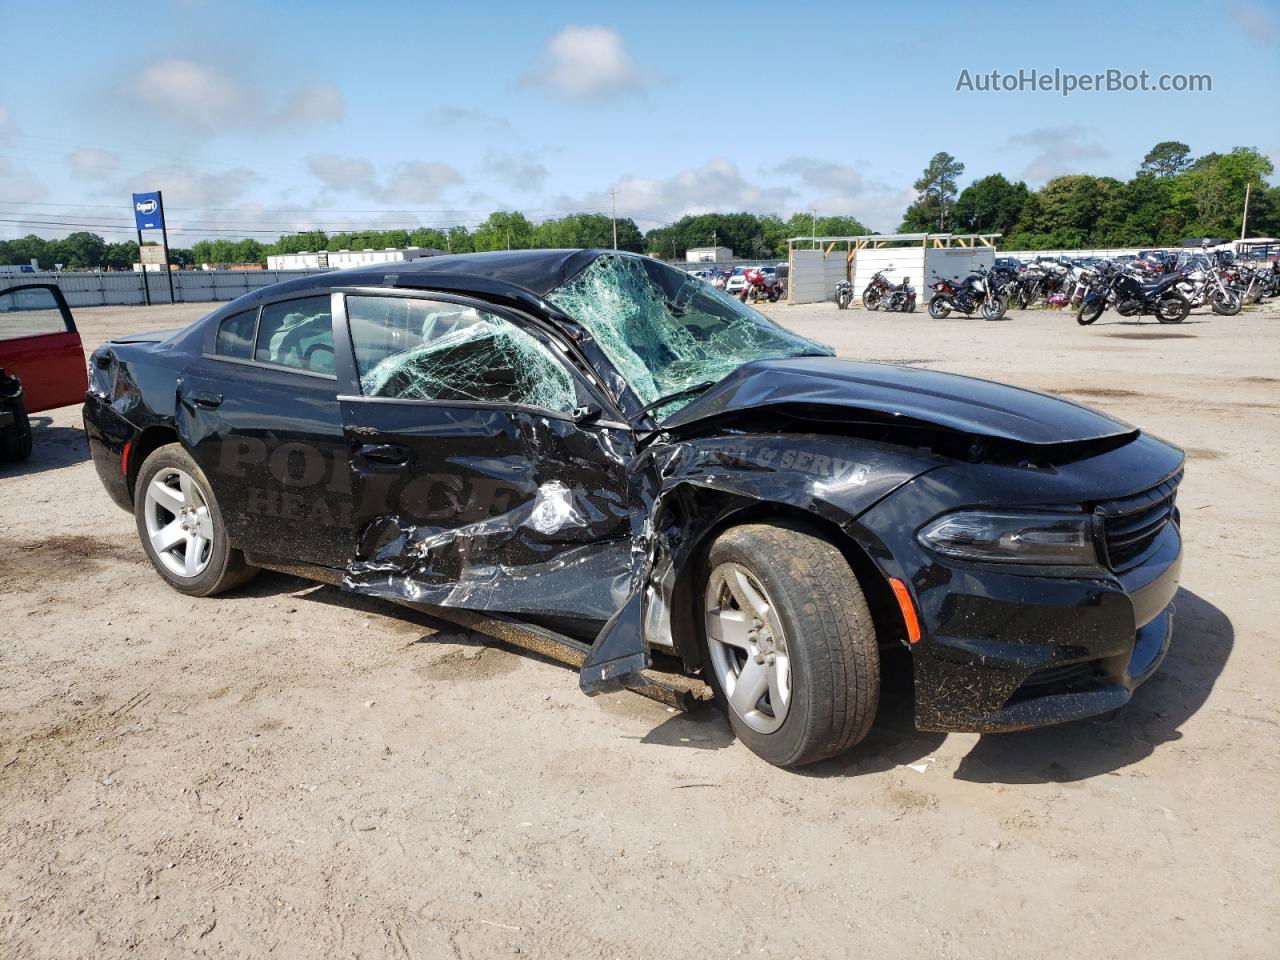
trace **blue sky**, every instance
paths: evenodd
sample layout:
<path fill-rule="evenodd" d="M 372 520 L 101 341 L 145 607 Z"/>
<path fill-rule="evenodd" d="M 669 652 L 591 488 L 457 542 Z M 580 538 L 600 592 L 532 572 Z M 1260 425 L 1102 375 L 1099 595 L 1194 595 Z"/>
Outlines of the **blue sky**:
<path fill-rule="evenodd" d="M 128 236 L 131 190 L 164 190 L 175 244 L 239 232 L 265 239 L 284 228 L 476 224 L 493 209 L 522 209 L 537 219 L 577 210 L 608 210 L 611 188 L 620 214 L 633 216 L 643 230 L 706 209 L 854 214 L 876 229 L 892 230 L 912 195 L 911 184 L 934 152 L 947 149 L 967 165 L 962 183 L 995 171 L 1037 185 L 1057 174 L 1083 172 L 1129 177 L 1151 144 L 1182 139 L 1197 153 L 1254 145 L 1280 163 L 1280 125 L 1274 103 L 1280 88 L 1280 1 L 1028 4 L 854 3 L 749 4 L 491 3 L 168 2 L 163 4 L 37 4 L 2 0 L 0 18 L 6 38 L 0 113 L 0 236 L 59 235 L 83 224 L 115 240 Z M 959 71 L 1016 73 L 1020 69 L 1210 74 L 1214 88 L 1208 93 L 957 92 Z"/>

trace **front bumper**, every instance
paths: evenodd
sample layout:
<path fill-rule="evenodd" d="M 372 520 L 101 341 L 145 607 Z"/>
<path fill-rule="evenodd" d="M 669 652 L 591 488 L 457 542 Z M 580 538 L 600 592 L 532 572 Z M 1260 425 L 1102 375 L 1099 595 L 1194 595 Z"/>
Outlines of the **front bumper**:
<path fill-rule="evenodd" d="M 921 640 L 909 647 L 914 663 L 916 726 L 922 730 L 982 732 L 1016 731 L 1095 716 L 1125 705 L 1136 688 L 1156 671 L 1169 646 L 1181 567 L 1182 541 L 1177 522 L 1169 522 L 1136 565 L 1120 573 L 1099 569 L 1074 574 L 1062 569 L 1048 572 L 947 560 L 925 549 L 913 538 L 914 527 L 886 532 L 885 572 L 909 584 L 921 626 Z"/>
<path fill-rule="evenodd" d="M 1177 526 L 1169 525 L 1144 563 L 1122 575 L 1102 578 L 1053 578 L 990 573 L 974 578 L 970 573 L 951 579 L 947 598 L 926 597 L 925 636 L 914 648 L 917 727 L 924 730 L 991 732 L 1020 730 L 1095 716 L 1125 705 L 1135 689 L 1155 672 L 1169 647 L 1181 562 L 1181 539 Z"/>

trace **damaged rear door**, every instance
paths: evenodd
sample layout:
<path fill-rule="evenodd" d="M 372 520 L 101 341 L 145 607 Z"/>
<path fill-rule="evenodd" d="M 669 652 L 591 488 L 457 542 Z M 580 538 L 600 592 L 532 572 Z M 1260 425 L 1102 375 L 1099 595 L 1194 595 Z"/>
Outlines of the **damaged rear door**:
<path fill-rule="evenodd" d="M 626 466 L 633 453 L 631 430 L 604 415 L 606 403 L 572 367 L 565 345 L 526 317 L 466 297 L 378 290 L 347 291 L 335 299 L 341 410 L 350 452 L 357 541 L 344 583 L 353 590 L 411 602 L 518 615 L 584 635 L 615 614 L 630 592 L 637 521 L 629 507 Z"/>

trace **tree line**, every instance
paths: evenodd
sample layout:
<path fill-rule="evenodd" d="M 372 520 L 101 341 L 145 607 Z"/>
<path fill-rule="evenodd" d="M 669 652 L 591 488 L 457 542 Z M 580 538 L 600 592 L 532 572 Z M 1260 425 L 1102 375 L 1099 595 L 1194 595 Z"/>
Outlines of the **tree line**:
<path fill-rule="evenodd" d="M 1037 190 L 993 172 L 958 190 L 965 165 L 947 152 L 936 153 L 914 185 L 916 196 L 897 229 L 880 224 L 882 232 L 1001 233 L 1001 248 L 1017 250 L 1106 247 L 1172 246 L 1189 237 L 1239 237 L 1246 187 L 1250 192 L 1248 233 L 1260 236 L 1280 235 L 1280 187 L 1268 187 L 1264 179 L 1274 172 L 1272 161 L 1251 147 L 1193 157 L 1187 144 L 1168 140 L 1151 148 L 1130 180 L 1081 174 L 1054 177 Z M 180 265 L 265 263 L 272 254 L 415 246 L 459 253 L 516 249 L 614 246 L 614 222 L 607 214 L 579 213 L 535 223 L 519 211 L 495 211 L 481 225 L 326 233 L 319 230 L 285 235 L 270 244 L 253 239 L 203 239 L 186 248 L 170 248 L 170 260 Z M 617 248 L 669 259 L 683 259 L 687 249 L 717 245 L 730 248 L 738 258 L 784 258 L 789 238 L 804 236 L 853 236 L 876 232 L 852 216 L 821 216 L 802 210 L 785 219 L 774 214 L 709 213 L 684 216 L 674 223 L 642 231 L 631 217 L 616 220 Z M 42 269 L 127 269 L 139 259 L 136 242 L 110 243 L 91 232 L 78 232 L 54 241 L 32 235 L 0 243 L 0 264 L 24 264 L 35 258 Z"/>
<path fill-rule="evenodd" d="M 1001 233 L 1000 247 L 1012 250 L 1170 246 L 1192 237 L 1240 237 L 1247 188 L 1249 190 L 1248 235 L 1273 237 L 1280 233 L 1280 187 L 1269 187 L 1264 180 L 1275 171 L 1271 160 L 1250 146 L 1193 158 L 1187 144 L 1167 140 L 1150 149 L 1130 180 L 1079 174 L 1056 177 L 1034 192 L 1023 181 L 1012 182 L 999 173 L 986 175 L 958 192 L 956 181 L 966 167 L 948 152 L 937 153 L 914 185 L 918 197 L 905 213 L 900 232 L 935 231 Z"/>

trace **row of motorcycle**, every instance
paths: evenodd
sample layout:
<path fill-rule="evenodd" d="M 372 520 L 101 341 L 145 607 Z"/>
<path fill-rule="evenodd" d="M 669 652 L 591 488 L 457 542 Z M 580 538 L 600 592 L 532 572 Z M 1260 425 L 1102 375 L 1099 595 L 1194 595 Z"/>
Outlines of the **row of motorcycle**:
<path fill-rule="evenodd" d="M 979 312 L 988 321 L 1000 320 L 1011 306 L 1024 309 L 1042 302 L 1053 307 L 1071 306 L 1080 325 L 1092 324 L 1110 307 L 1122 316 L 1152 315 L 1161 323 L 1180 323 L 1193 308 L 1208 305 L 1215 313 L 1228 317 L 1239 313 L 1243 306 L 1280 294 L 1280 263 L 1247 263 L 1199 253 L 1188 258 L 1102 260 L 1097 262 L 1048 259 L 1018 266 L 998 265 L 989 269 L 982 265 L 962 280 L 940 279 L 932 283 L 928 311 L 934 319 L 943 319 L 955 312 L 970 317 Z M 866 309 L 914 312 L 917 295 L 906 277 L 897 285 L 885 276 L 890 267 L 875 274 L 861 296 Z M 843 280 L 836 284 L 837 308 L 846 310 L 853 300 L 853 285 Z"/>
<path fill-rule="evenodd" d="M 964 279 L 953 282 L 942 279 L 930 285 L 934 293 L 929 302 L 928 311 L 931 317 L 942 320 L 954 311 L 970 316 L 979 311 L 987 320 L 997 320 L 1004 316 L 1009 304 L 1008 295 L 1004 287 L 1008 281 L 996 271 L 989 271 L 984 265 Z M 891 263 L 886 269 L 876 272 L 862 294 L 863 305 L 870 310 L 914 312 L 917 305 L 917 293 L 905 276 L 899 284 L 894 284 L 885 274 L 894 268 Z M 853 286 L 847 281 L 843 280 L 836 283 L 836 301 L 838 309 L 847 309 L 853 299 Z"/>
<path fill-rule="evenodd" d="M 1280 294 L 1280 265 L 1274 262 L 1263 264 L 1233 263 L 1221 259 L 1200 256 L 1181 263 L 1137 260 L 1121 261 L 1105 260 L 1091 268 L 1080 271 L 1069 303 L 1075 308 L 1077 322 L 1086 325 L 1093 323 L 1110 307 L 1122 316 L 1153 315 L 1160 323 L 1180 323 L 1193 308 L 1208 305 L 1217 315 L 1234 316 L 1246 305 Z"/>

